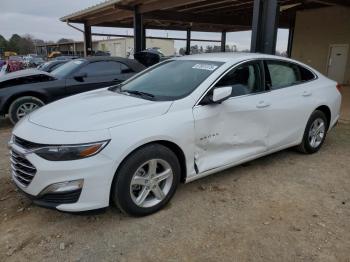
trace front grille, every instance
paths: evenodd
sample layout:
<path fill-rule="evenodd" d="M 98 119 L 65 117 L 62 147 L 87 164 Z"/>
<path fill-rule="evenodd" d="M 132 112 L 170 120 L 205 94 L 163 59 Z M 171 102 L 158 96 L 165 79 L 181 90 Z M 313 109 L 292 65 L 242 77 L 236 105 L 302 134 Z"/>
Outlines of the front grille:
<path fill-rule="evenodd" d="M 19 153 L 12 149 L 10 158 L 12 171 L 14 178 L 22 184 L 22 185 L 27 186 L 30 184 L 35 175 L 37 171 L 35 167 L 25 158 L 25 156 Z"/>

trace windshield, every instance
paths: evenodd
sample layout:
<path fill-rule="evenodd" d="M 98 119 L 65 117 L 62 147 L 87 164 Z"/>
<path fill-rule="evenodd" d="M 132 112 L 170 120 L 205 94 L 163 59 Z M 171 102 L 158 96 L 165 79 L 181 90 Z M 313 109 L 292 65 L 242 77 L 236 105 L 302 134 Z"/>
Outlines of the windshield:
<path fill-rule="evenodd" d="M 58 78 L 63 78 L 70 74 L 72 72 L 79 67 L 83 63 L 87 61 L 84 59 L 78 59 L 76 60 L 75 60 L 68 62 L 65 64 L 52 71 L 51 74 L 52 74 Z"/>
<path fill-rule="evenodd" d="M 134 95 L 146 97 L 155 100 L 174 100 L 185 97 L 193 91 L 221 65 L 224 64 L 219 62 L 186 60 L 170 60 L 162 63 L 157 66 L 133 79 L 122 84 L 119 90 L 121 92 L 126 92 Z"/>

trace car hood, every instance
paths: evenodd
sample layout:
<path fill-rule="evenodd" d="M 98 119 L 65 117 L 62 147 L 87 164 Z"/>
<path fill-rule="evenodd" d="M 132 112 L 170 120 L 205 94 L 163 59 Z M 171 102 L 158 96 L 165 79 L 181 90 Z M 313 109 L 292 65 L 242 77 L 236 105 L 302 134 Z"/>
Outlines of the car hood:
<path fill-rule="evenodd" d="M 31 76 L 36 75 L 48 75 L 53 77 L 52 75 L 46 72 L 38 70 L 39 69 L 23 69 L 25 70 L 21 70 L 5 74 L 4 76 L 0 77 L 0 83 L 5 81 L 14 79 L 19 78 Z"/>
<path fill-rule="evenodd" d="M 57 101 L 37 110 L 29 115 L 29 121 L 35 124 L 52 129 L 56 130 L 76 132 L 100 130 L 141 120 L 158 116 L 166 113 L 171 106 L 172 102 L 167 101 L 163 102 L 151 101 L 118 93 L 105 89 L 101 90 L 88 92 Z"/>

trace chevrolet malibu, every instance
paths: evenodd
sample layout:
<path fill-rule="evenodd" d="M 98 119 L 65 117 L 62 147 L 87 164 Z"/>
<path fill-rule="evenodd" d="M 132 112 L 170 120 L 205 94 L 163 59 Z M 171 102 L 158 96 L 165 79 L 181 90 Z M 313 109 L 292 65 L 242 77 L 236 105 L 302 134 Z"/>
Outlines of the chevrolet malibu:
<path fill-rule="evenodd" d="M 136 216 L 148 215 L 161 209 L 173 197 L 179 182 L 189 182 L 268 154 L 294 146 L 302 152 L 309 154 L 317 152 L 321 147 L 329 130 L 336 124 L 339 117 L 341 98 L 336 83 L 308 66 L 287 58 L 258 54 L 232 53 L 221 53 L 189 56 L 167 60 L 140 73 L 119 85 L 80 94 L 49 104 L 23 118 L 15 127 L 10 141 L 12 177 L 16 185 L 38 204 L 64 211 L 75 212 L 103 208 L 113 203 L 126 213 Z"/>

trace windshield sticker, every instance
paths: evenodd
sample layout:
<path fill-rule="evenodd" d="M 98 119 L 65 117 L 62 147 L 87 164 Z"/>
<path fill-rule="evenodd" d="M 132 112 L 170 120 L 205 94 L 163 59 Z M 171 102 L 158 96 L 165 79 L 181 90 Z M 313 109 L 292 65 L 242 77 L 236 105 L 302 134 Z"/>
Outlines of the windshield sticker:
<path fill-rule="evenodd" d="M 208 64 L 197 64 L 192 67 L 194 69 L 204 70 L 213 71 L 219 66 Z"/>
<path fill-rule="evenodd" d="M 78 65 L 83 63 L 83 61 L 77 60 L 73 62 Z"/>

